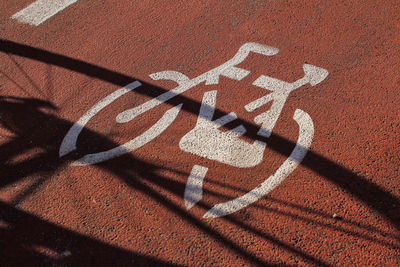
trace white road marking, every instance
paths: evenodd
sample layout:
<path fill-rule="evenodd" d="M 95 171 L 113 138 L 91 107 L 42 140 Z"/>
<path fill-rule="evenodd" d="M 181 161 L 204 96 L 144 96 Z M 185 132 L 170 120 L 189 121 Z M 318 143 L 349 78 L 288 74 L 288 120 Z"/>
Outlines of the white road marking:
<path fill-rule="evenodd" d="M 241 80 L 251 72 L 234 66 L 239 64 L 252 52 L 270 56 L 277 54 L 279 49 L 255 43 L 246 43 L 240 47 L 234 57 L 223 64 L 193 79 L 189 79 L 186 75 L 176 71 L 164 71 L 151 74 L 150 77 L 154 80 L 170 80 L 176 82 L 178 86 L 167 92 L 136 107 L 121 112 L 116 118 L 116 122 L 121 123 L 125 123 L 178 95 L 194 87 L 203 82 L 210 84 L 218 83 L 220 75 L 237 80 Z M 234 166 L 243 167 L 256 166 L 262 159 L 262 155 L 266 144 L 256 140 L 253 145 L 236 138 L 245 132 L 244 127 L 238 127 L 224 134 L 219 134 L 217 128 L 222 125 L 237 118 L 233 112 L 214 121 L 209 120 L 206 124 L 208 129 L 220 136 L 219 141 L 224 142 L 225 149 L 220 149 L 229 154 L 222 157 L 215 153 L 211 153 L 219 159 L 223 158 Z M 141 135 L 122 145 L 110 150 L 93 154 L 88 154 L 72 164 L 75 165 L 86 165 L 95 164 L 130 152 L 146 144 L 158 136 L 169 127 L 169 126 L 176 118 L 182 106 L 182 103 L 166 112 L 162 118 L 154 125 Z M 119 97 L 142 84 L 135 82 L 111 94 L 100 101 L 88 111 L 71 127 L 60 146 L 59 155 L 61 157 L 75 150 L 78 136 L 84 127 L 92 117 L 96 115 L 99 111 Z M 254 151 L 249 150 L 256 150 L 258 156 L 254 157 L 250 160 L 242 161 L 239 156 L 244 154 L 254 154 Z M 238 140 L 244 143 L 234 146 L 234 151 L 229 148 L 229 143 L 232 139 L 232 143 L 238 143 Z M 207 107 L 214 112 L 215 105 L 212 107 Z M 199 114 L 201 118 L 205 114 Z M 208 108 L 203 106 L 203 110 Z M 207 138 L 207 134 L 202 136 Z"/>
<path fill-rule="evenodd" d="M 88 154 L 72 163 L 70 165 L 76 166 L 80 166 L 96 164 L 128 153 L 137 149 L 143 146 L 153 140 L 166 130 L 171 123 L 175 120 L 179 113 L 182 106 L 182 104 L 180 104 L 170 109 L 152 126 L 142 134 L 124 144 L 109 150 L 92 154 Z"/>
<path fill-rule="evenodd" d="M 203 166 L 195 165 L 194 165 L 191 172 L 186 185 L 184 195 L 184 199 L 186 208 L 189 209 L 193 207 L 196 203 L 201 200 L 202 196 L 202 192 L 203 182 L 205 176 L 208 170 L 208 168 Z"/>
<path fill-rule="evenodd" d="M 221 131 L 220 127 L 225 125 L 238 118 L 234 111 L 213 120 L 216 104 L 217 90 L 204 93 L 197 122 L 194 128 L 181 138 L 178 146 L 184 151 L 239 168 L 253 167 L 261 163 L 267 143 L 257 140 L 251 143 L 239 138 L 247 131 L 242 124 L 228 131 Z M 116 118 L 116 122 L 125 123 L 178 95 L 204 82 L 207 85 L 218 84 L 220 75 L 239 81 L 248 75 L 250 71 L 236 67 L 252 52 L 270 56 L 277 54 L 279 50 L 275 48 L 254 43 L 246 43 L 241 47 L 234 57 L 221 65 L 192 79 L 177 71 L 165 71 L 154 73 L 149 76 L 154 80 L 169 80 L 177 83 L 176 87 L 143 104 L 119 113 Z M 287 160 L 270 176 L 258 186 L 249 192 L 230 201 L 214 205 L 203 217 L 208 218 L 214 218 L 224 216 L 237 211 L 257 201 L 278 186 L 300 164 L 311 145 L 314 133 L 314 126 L 311 117 L 304 111 L 297 109 L 294 114 L 293 119 L 299 124 L 299 134 L 297 144 Z M 313 86 L 323 81 L 328 75 L 328 70 L 307 64 L 303 64 L 304 77 L 292 83 L 287 82 L 263 75 L 253 82 L 253 85 L 272 91 L 266 95 L 246 105 L 245 109 L 251 112 L 273 100 L 273 104 L 269 110 L 255 117 L 254 121 L 261 126 L 258 135 L 269 137 L 279 117 L 290 92 L 308 83 Z M 127 153 L 137 149 L 155 139 L 171 125 L 178 115 L 183 104 L 179 104 L 169 110 L 151 127 L 139 136 L 124 144 L 109 150 L 92 154 L 88 154 L 73 163 L 73 165 L 86 165 L 95 164 Z M 134 82 L 104 98 L 87 111 L 71 128 L 65 137 L 59 151 L 60 157 L 65 155 L 76 149 L 77 138 L 84 127 L 94 115 L 119 97 L 141 85 L 140 82 Z M 188 210 L 201 200 L 203 192 L 203 181 L 208 170 L 205 166 L 194 165 L 187 182 L 184 194 L 185 205 Z"/>
<path fill-rule="evenodd" d="M 142 85 L 139 81 L 134 81 L 136 82 L 131 83 L 124 87 L 114 92 L 101 100 L 97 103 L 90 109 L 76 122 L 74 124 L 69 130 L 63 140 L 59 150 L 59 156 L 61 157 L 75 150 L 76 150 L 76 144 L 78 137 L 80 133 L 93 116 L 94 116 L 100 111 L 114 101 L 123 95 L 129 92 Z"/>
<path fill-rule="evenodd" d="M 17 20 L 22 23 L 29 24 L 35 26 L 39 25 L 59 12 L 78 1 L 79 0 L 37 0 L 29 5 L 25 8 L 14 14 L 11 18 Z"/>
<path fill-rule="evenodd" d="M 253 167 L 257 165 L 262 161 L 266 143 L 258 140 L 251 144 L 239 138 L 237 138 L 247 130 L 241 125 L 230 131 L 223 132 L 218 128 L 238 118 L 234 112 L 223 116 L 213 121 L 212 120 L 214 113 L 216 102 L 217 90 L 204 93 L 199 115 L 195 127 L 184 136 L 182 138 L 179 143 L 179 147 L 184 151 L 203 157 L 233 166 L 243 168 Z"/>
<path fill-rule="evenodd" d="M 182 104 L 170 109 L 151 127 L 143 133 L 135 138 L 124 144 L 109 150 L 92 154 L 88 154 L 70 164 L 76 166 L 89 165 L 99 163 L 128 153 L 146 144 L 160 135 L 176 118 L 182 106 Z M 78 120 L 70 129 L 64 138 L 60 147 L 59 156 L 61 157 L 75 150 L 78 137 L 85 126 L 95 115 L 118 98 L 142 85 L 140 82 L 136 81 L 122 88 L 107 96 L 97 103 Z"/>
<path fill-rule="evenodd" d="M 290 93 L 295 90 L 308 83 L 309 83 L 313 86 L 323 81 L 328 75 L 328 71 L 322 68 L 307 64 L 303 64 L 303 68 L 305 76 L 292 83 L 290 83 L 267 76 L 262 75 L 253 82 L 253 85 L 266 89 L 272 92 L 246 105 L 245 108 L 247 111 L 251 112 L 272 101 L 273 101 L 271 108 L 267 111 L 260 114 L 254 118 L 254 122 L 259 125 L 261 125 L 258 135 L 266 137 L 270 137 L 273 129 L 281 113 L 285 103 Z"/>
<path fill-rule="evenodd" d="M 297 143 L 294 149 L 287 160 L 278 168 L 276 172 L 255 188 L 249 192 L 239 197 L 224 203 L 217 204 L 207 211 L 203 217 L 204 218 L 215 218 L 227 215 L 237 211 L 255 202 L 270 192 L 280 184 L 299 164 L 303 159 L 311 145 L 314 133 L 314 126 L 311 117 L 305 112 L 297 108 L 293 117 L 299 125 L 299 135 Z"/>
<path fill-rule="evenodd" d="M 123 111 L 116 118 L 117 123 L 125 123 L 130 121 L 139 115 L 169 100 L 170 99 L 187 91 L 203 82 L 207 85 L 214 84 L 218 84 L 220 75 L 236 80 L 240 81 L 251 72 L 237 67 L 235 66 L 244 61 L 251 51 L 252 52 L 262 54 L 266 56 L 271 56 L 276 54 L 280 51 L 276 48 L 255 43 L 246 43 L 239 48 L 239 50 L 234 57 L 223 64 L 195 78 L 191 79 L 181 73 L 174 71 L 164 71 L 157 73 L 151 74 L 150 77 L 155 80 L 159 80 L 161 79 L 174 81 L 178 83 L 178 86 L 171 90 L 162 94 L 154 99 L 150 100 L 139 106 Z"/>

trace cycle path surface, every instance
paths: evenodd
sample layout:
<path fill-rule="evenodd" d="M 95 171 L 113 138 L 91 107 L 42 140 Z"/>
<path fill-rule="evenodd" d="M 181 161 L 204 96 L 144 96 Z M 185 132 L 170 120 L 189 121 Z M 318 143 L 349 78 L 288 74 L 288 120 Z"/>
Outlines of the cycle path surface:
<path fill-rule="evenodd" d="M 400 5 L 395 1 L 358 1 L 351 3 L 326 3 L 319 1 L 240 1 L 233 3 L 218 1 L 176 3 L 141 1 L 3 1 L 0 5 L 0 121 L 0 150 L 1 164 L 0 195 L 1 257 L 9 266 L 66 265 L 134 266 L 163 265 L 300 265 L 305 266 L 378 265 L 399 266 L 400 193 L 399 189 L 400 163 L 399 73 L 400 61 L 399 49 Z"/>

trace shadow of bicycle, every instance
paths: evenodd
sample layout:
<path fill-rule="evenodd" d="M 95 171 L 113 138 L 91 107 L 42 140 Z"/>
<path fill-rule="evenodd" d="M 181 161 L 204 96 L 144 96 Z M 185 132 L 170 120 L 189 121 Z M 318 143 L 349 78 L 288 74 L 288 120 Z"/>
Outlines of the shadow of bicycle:
<path fill-rule="evenodd" d="M 114 247 L 93 239 L 44 221 L 15 207 L 28 196 L 34 194 L 55 172 L 88 152 L 80 149 L 60 159 L 58 153 L 62 139 L 73 123 L 56 116 L 57 107 L 51 102 L 35 98 L 0 97 L 0 126 L 13 134 L 6 143 L 0 145 L 0 189 L 32 176 L 39 177 L 8 203 L 1 203 L 1 242 L 7 249 L 3 251 L 2 258 L 17 262 L 23 265 L 27 262 L 40 264 L 44 261 L 59 263 L 71 263 L 98 262 L 98 265 L 106 265 L 107 261 L 101 259 L 119 259 L 123 263 L 135 261 L 145 264 L 168 264 L 156 259 Z M 185 185 L 158 174 L 163 167 L 146 162 L 131 155 L 126 155 L 119 161 L 105 162 L 95 166 L 114 174 L 131 187 L 144 193 L 164 206 L 188 223 L 194 226 L 253 264 L 268 264 L 261 259 L 191 214 L 155 190 L 149 183 L 157 185 L 177 196 L 182 197 Z M 395 196 L 360 176 L 322 156 L 310 151 L 301 164 L 342 188 L 381 214 L 400 231 L 400 218 L 398 213 L 393 211 L 393 206 L 400 206 L 400 200 Z M 77 60 L 9 41 L 1 40 L 0 51 L 38 60 L 45 63 L 59 66 L 122 86 L 134 81 L 134 78 Z M 302 258 L 308 262 L 320 265 L 328 264 L 294 246 L 284 242 L 231 216 L 224 219 Z M 87 141 L 86 147 L 95 147 L 99 144 L 109 147 L 119 146 L 103 135 L 85 128 L 82 133 Z M 287 156 L 294 143 L 282 137 L 273 134 L 270 139 L 270 149 Z M 166 104 L 189 103 L 183 106 L 184 111 L 194 113 L 201 104 L 180 95 Z M 373 237 L 346 230 L 328 223 L 315 221 L 311 222 L 374 242 L 381 242 Z M 151 88 L 152 96 L 164 93 L 165 89 L 141 82 Z M 382 245 L 398 248 L 399 236 L 392 236 L 394 242 L 387 242 Z M 41 246 L 53 250 L 55 255 L 45 256 L 39 252 Z M 257 126 L 239 119 L 239 123 L 255 132 Z M 283 215 L 299 220 L 311 220 L 294 214 L 287 213 Z M 33 150 L 35 155 L 19 160 L 20 155 Z M 223 111 L 216 110 L 217 116 L 227 115 Z M 149 90 L 134 91 L 140 94 L 148 94 Z M 365 227 L 370 231 L 379 233 L 379 229 Z M 351 226 L 354 222 L 343 220 Z M 328 214 L 318 214 L 326 218 Z M 218 195 L 215 191 L 206 192 Z M 204 209 L 211 208 L 201 204 Z M 294 207 L 301 210 L 306 207 Z"/>

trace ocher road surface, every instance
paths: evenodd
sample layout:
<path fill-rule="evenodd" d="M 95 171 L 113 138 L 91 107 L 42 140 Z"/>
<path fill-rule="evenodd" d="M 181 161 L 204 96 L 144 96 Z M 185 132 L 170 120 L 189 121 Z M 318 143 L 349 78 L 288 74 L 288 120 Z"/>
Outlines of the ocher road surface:
<path fill-rule="evenodd" d="M 304 266 L 400 266 L 400 1 L 383 1 L 131 1 L 127 0 L 97 1 L 3 0 L 0 5 L 0 257 L 2 266 L 211 266 L 253 266 L 257 265 Z"/>

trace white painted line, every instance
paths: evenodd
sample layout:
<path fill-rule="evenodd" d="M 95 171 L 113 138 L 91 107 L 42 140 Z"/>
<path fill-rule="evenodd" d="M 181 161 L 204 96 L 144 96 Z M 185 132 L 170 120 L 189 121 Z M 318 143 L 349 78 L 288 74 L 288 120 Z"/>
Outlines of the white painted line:
<path fill-rule="evenodd" d="M 124 144 L 109 150 L 101 152 L 86 155 L 76 161 L 71 163 L 72 166 L 82 166 L 95 164 L 126 154 L 143 146 L 151 141 L 157 137 L 167 129 L 172 123 L 178 115 L 182 106 L 182 103 L 170 109 L 150 128 L 140 135 Z"/>
<path fill-rule="evenodd" d="M 64 138 L 60 147 L 59 152 L 59 156 L 61 157 L 75 150 L 76 150 L 76 146 L 77 140 L 79 135 L 91 118 L 95 116 L 99 112 L 111 103 L 123 95 L 129 92 L 142 85 L 139 81 L 135 81 L 107 96 L 97 103 L 78 120 L 70 129 Z"/>
<path fill-rule="evenodd" d="M 176 118 L 180 111 L 182 104 L 180 104 L 170 109 L 150 128 L 140 135 L 124 144 L 109 150 L 91 154 L 87 154 L 81 158 L 71 163 L 71 165 L 78 166 L 90 165 L 98 163 L 123 155 L 141 147 L 157 137 L 169 127 Z M 78 137 L 85 126 L 95 115 L 118 98 L 142 85 L 139 81 L 135 81 L 109 95 L 97 103 L 82 116 L 69 130 L 63 140 L 59 152 L 59 156 L 61 157 L 75 150 Z"/>
<path fill-rule="evenodd" d="M 209 168 L 198 165 L 194 165 L 191 172 L 186 185 L 184 195 L 184 199 L 186 208 L 188 209 L 192 208 L 195 204 L 201 200 L 202 196 L 203 181 L 206 174 Z"/>
<path fill-rule="evenodd" d="M 137 116 L 167 101 L 172 98 L 185 92 L 205 81 L 207 85 L 218 84 L 220 75 L 236 80 L 240 80 L 250 73 L 249 71 L 235 67 L 237 65 L 244 61 L 250 52 L 261 54 L 267 56 L 271 56 L 277 54 L 279 50 L 276 48 L 254 43 L 247 43 L 242 45 L 234 57 L 223 64 L 195 78 L 191 79 L 181 73 L 174 71 L 164 71 L 151 74 L 150 77 L 155 80 L 159 80 L 161 79 L 174 81 L 179 84 L 177 87 L 153 99 L 148 101 L 141 105 L 124 111 L 119 114 L 115 120 L 119 123 L 125 123 L 130 121 Z"/>
<path fill-rule="evenodd" d="M 289 174 L 298 166 L 305 156 L 312 142 L 314 134 L 314 126 L 311 117 L 305 112 L 297 108 L 293 117 L 299 126 L 299 135 L 297 143 L 289 158 L 278 168 L 276 172 L 255 188 L 247 193 L 241 196 L 227 202 L 217 204 L 204 214 L 203 218 L 215 218 L 227 215 L 239 210 L 253 203 L 263 197 L 270 192 L 286 179 Z"/>
<path fill-rule="evenodd" d="M 78 1 L 79 0 L 37 0 L 25 8 L 14 14 L 11 18 L 17 20 L 22 23 L 29 24 L 35 26 L 39 25 L 62 10 Z"/>
<path fill-rule="evenodd" d="M 268 111 L 260 114 L 254 118 L 254 122 L 259 125 L 261 125 L 258 135 L 266 137 L 270 137 L 273 129 L 281 113 L 289 94 L 293 91 L 308 83 L 309 83 L 313 86 L 323 81 L 328 76 L 328 71 L 322 68 L 307 64 L 303 64 L 303 68 L 305 76 L 292 83 L 285 82 L 274 78 L 262 75 L 257 80 L 253 81 L 253 85 L 266 89 L 272 92 L 246 105 L 245 108 L 247 111 L 251 112 L 257 109 L 273 100 L 272 105 Z"/>
<path fill-rule="evenodd" d="M 223 116 L 215 120 L 211 120 L 214 114 L 217 94 L 216 90 L 204 93 L 199 115 L 195 128 L 190 131 L 180 140 L 179 145 L 180 149 L 187 152 L 206 158 L 240 168 L 247 168 L 256 166 L 262 161 L 266 143 L 258 140 L 254 141 L 252 144 L 239 138 L 237 138 L 247 130 L 241 125 L 229 131 L 222 131 L 218 128 L 238 118 L 234 112 Z"/>

